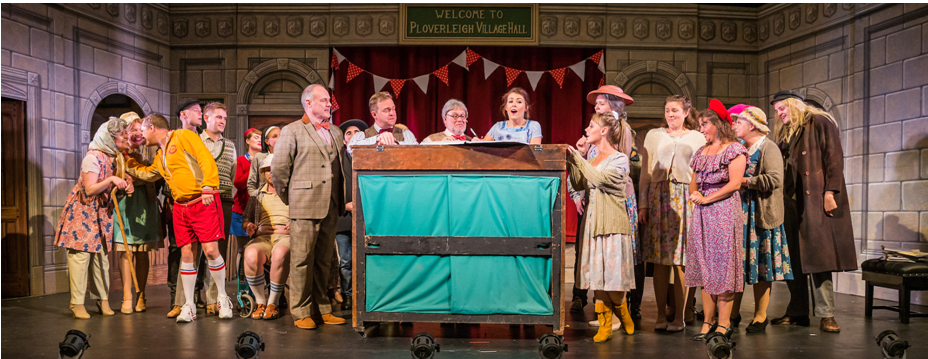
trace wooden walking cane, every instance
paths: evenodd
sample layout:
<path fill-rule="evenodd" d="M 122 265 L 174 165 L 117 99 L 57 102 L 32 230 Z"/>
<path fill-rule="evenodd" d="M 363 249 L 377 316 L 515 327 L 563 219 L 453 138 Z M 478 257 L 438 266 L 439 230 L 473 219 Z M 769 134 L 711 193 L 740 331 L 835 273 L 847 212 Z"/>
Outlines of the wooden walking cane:
<path fill-rule="evenodd" d="M 129 246 L 127 237 L 124 228 L 124 222 L 120 212 L 118 202 L 116 199 L 116 193 L 119 188 L 114 188 L 111 194 L 111 198 L 113 198 L 114 206 L 114 210 L 118 223 L 120 231 L 121 232 L 126 253 L 129 258 L 129 267 L 132 278 L 132 280 L 136 293 L 140 293 L 140 290 L 134 266 L 134 255 Z"/>

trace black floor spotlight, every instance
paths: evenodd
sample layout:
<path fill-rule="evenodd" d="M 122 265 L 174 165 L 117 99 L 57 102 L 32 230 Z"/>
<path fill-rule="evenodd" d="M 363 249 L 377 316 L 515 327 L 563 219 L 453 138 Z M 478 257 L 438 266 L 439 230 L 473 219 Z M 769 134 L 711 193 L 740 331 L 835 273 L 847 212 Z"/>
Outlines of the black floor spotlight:
<path fill-rule="evenodd" d="M 246 330 L 238 337 L 237 343 L 234 347 L 237 359 L 249 359 L 253 358 L 258 359 L 260 351 L 264 351 L 265 345 L 262 341 L 259 335 L 253 332 Z"/>
<path fill-rule="evenodd" d="M 906 359 L 906 349 L 910 347 L 909 342 L 901 340 L 895 332 L 891 330 L 885 330 L 876 337 L 876 342 L 881 348 L 882 354 L 884 359 Z"/>
<path fill-rule="evenodd" d="M 713 359 L 731 359 L 735 344 L 736 343 L 730 341 L 724 333 L 714 332 L 709 334 L 705 338 L 708 358 Z"/>
<path fill-rule="evenodd" d="M 539 353 L 542 359 L 558 359 L 562 357 L 563 352 L 567 352 L 568 348 L 567 344 L 563 343 L 563 337 L 554 333 L 547 333 L 538 339 L 539 343 Z"/>
<path fill-rule="evenodd" d="M 90 347 L 88 339 L 91 336 L 78 330 L 69 330 L 66 335 L 63 341 L 59 343 L 59 358 L 72 358 L 77 359 L 81 358 L 85 350 Z"/>
<path fill-rule="evenodd" d="M 416 335 L 411 341 L 411 345 L 410 349 L 412 357 L 416 359 L 430 359 L 435 357 L 436 353 L 440 351 L 440 346 L 430 334 L 424 332 Z"/>

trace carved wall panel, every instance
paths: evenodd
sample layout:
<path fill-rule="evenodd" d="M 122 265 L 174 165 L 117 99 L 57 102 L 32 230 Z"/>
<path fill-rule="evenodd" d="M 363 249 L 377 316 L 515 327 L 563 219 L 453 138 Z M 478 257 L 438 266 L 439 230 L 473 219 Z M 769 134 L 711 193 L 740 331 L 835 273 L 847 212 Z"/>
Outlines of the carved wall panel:
<path fill-rule="evenodd" d="M 318 37 L 323 36 L 326 32 L 326 18 L 323 16 L 315 16 L 310 18 L 310 22 L 309 31 L 312 36 Z M 347 25 L 345 25 L 345 29 L 347 29 Z"/>
<path fill-rule="evenodd" d="M 671 20 L 667 19 L 660 19 L 655 22 L 655 34 L 658 38 L 662 40 L 666 40 L 671 37 L 672 33 L 673 24 Z"/>
<path fill-rule="evenodd" d="M 223 17 L 218 20 L 217 25 L 217 34 L 221 37 L 227 37 L 231 35 L 234 31 L 234 20 L 230 17 Z"/>
<path fill-rule="evenodd" d="M 799 6 L 798 6 L 789 11 L 788 19 L 789 29 L 794 30 L 800 26 L 801 22 L 801 10 Z"/>
<path fill-rule="evenodd" d="M 823 4 L 823 15 L 826 17 L 830 17 L 836 13 L 837 9 L 837 4 L 831 3 L 827 4 Z"/>
<path fill-rule="evenodd" d="M 806 16 L 806 22 L 810 24 L 814 23 L 818 18 L 818 4 L 812 3 L 804 5 L 806 6 L 805 10 Z"/>
<path fill-rule="evenodd" d="M 568 36 L 573 37 L 579 35 L 580 31 L 580 18 L 573 16 L 568 16 L 564 22 L 564 34 Z"/>
<path fill-rule="evenodd" d="M 396 30 L 396 17 L 393 15 L 385 15 L 380 17 L 379 22 L 379 31 L 382 35 L 386 36 L 390 36 L 394 34 Z"/>
<path fill-rule="evenodd" d="M 137 9 L 136 4 L 125 4 L 125 16 L 126 20 L 130 23 L 135 23 L 137 19 Z"/>
<path fill-rule="evenodd" d="M 294 37 L 301 35 L 303 30 L 303 21 L 302 17 L 298 16 L 291 16 L 286 19 L 287 33 L 288 35 Z"/>
<path fill-rule="evenodd" d="M 211 31 L 211 22 L 209 18 L 197 18 L 195 22 L 195 34 L 199 37 L 205 37 L 210 35 Z"/>
<path fill-rule="evenodd" d="M 782 13 L 778 13 L 773 16 L 773 30 L 774 34 L 779 36 L 785 31 L 786 25 L 785 15 Z"/>
<path fill-rule="evenodd" d="M 640 39 L 646 39 L 649 35 L 649 27 L 650 25 L 648 20 L 644 18 L 636 18 L 633 23 L 633 35 Z"/>
<path fill-rule="evenodd" d="M 716 25 L 714 21 L 710 20 L 700 20 L 700 38 L 704 41 L 710 41 L 715 38 L 716 34 Z"/>
<path fill-rule="evenodd" d="M 620 17 L 612 20 L 610 24 L 610 32 L 611 36 L 618 39 L 624 37 L 626 34 L 626 25 L 627 23 L 625 17 Z"/>
<path fill-rule="evenodd" d="M 757 28 L 756 24 L 752 23 L 746 23 L 743 28 L 743 32 L 742 37 L 746 42 L 751 43 L 756 42 L 757 38 Z"/>
<path fill-rule="evenodd" d="M 370 35 L 372 31 L 373 27 L 373 18 L 369 15 L 362 15 L 357 17 L 356 24 L 356 31 L 358 35 L 365 36 Z"/>
<path fill-rule="evenodd" d="M 337 16 L 333 18 L 333 34 L 340 36 L 344 36 L 348 34 L 350 26 L 349 18 L 345 16 Z"/>
<path fill-rule="evenodd" d="M 727 42 L 734 42 L 737 38 L 737 23 L 730 21 L 724 21 L 721 25 L 721 39 Z"/>
<path fill-rule="evenodd" d="M 541 19 L 541 27 L 540 32 L 541 30 L 542 35 L 550 37 L 557 33 L 557 17 L 553 16 L 542 16 Z"/>
<path fill-rule="evenodd" d="M 255 16 L 243 16 L 241 20 L 241 34 L 248 37 L 255 35 L 257 31 L 257 20 Z"/>
<path fill-rule="evenodd" d="M 141 22 L 144 28 L 151 30 L 153 26 L 152 14 L 151 10 L 146 6 L 142 5 L 141 12 Z"/>
<path fill-rule="evenodd" d="M 684 20 L 680 22 L 679 29 L 678 33 L 680 38 L 684 40 L 689 40 L 693 38 L 695 34 L 695 23 L 690 20 Z"/>
<path fill-rule="evenodd" d="M 603 32 L 603 22 L 602 18 L 598 17 L 592 17 L 587 20 L 587 34 L 591 37 L 596 38 L 602 36 Z"/>
<path fill-rule="evenodd" d="M 765 41 L 769 38 L 769 34 L 770 30 L 769 21 L 765 19 L 759 22 L 758 33 L 760 41 Z"/>
<path fill-rule="evenodd" d="M 188 31 L 188 20 L 183 18 L 179 19 L 175 19 L 173 23 L 173 34 L 175 37 L 182 38 L 186 36 Z"/>
<path fill-rule="evenodd" d="M 264 22 L 264 32 L 266 36 L 272 37 L 277 36 L 280 32 L 280 19 L 277 17 L 267 17 Z"/>

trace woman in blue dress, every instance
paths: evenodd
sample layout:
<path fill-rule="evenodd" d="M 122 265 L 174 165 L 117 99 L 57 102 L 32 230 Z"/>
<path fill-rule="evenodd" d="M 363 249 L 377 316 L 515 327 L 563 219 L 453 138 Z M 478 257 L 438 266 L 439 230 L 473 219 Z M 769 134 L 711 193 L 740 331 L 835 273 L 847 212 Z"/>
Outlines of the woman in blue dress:
<path fill-rule="evenodd" d="M 526 144 L 541 144 L 542 137 L 541 126 L 537 121 L 530 120 L 530 105 L 527 92 L 523 89 L 515 86 L 503 95 L 501 110 L 504 116 L 508 120 L 498 122 L 492 126 L 490 130 L 484 138 L 487 141 L 509 141 L 520 142 Z"/>
<path fill-rule="evenodd" d="M 754 318 L 745 330 L 750 333 L 763 332 L 769 322 L 766 311 L 770 298 L 770 292 L 773 281 L 788 280 L 793 279 L 784 226 L 783 181 L 784 172 L 781 152 L 776 144 L 765 137 L 769 130 L 765 113 L 757 107 L 749 106 L 734 116 L 735 122 L 733 128 L 748 149 L 748 161 L 742 184 L 742 205 L 745 216 L 744 231 L 744 282 L 753 286 L 755 304 Z M 733 305 L 732 324 L 740 320 L 739 310 L 743 293 L 736 293 Z"/>

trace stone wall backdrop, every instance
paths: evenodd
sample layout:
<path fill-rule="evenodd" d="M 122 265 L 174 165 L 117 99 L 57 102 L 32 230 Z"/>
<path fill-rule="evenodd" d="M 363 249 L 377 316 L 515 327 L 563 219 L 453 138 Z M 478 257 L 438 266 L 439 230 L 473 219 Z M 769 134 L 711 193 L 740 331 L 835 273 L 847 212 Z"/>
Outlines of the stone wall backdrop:
<path fill-rule="evenodd" d="M 620 86 L 637 99 L 628 109 L 632 125 L 643 139 L 645 129 L 663 124 L 663 99 L 670 94 L 687 94 L 701 109 L 714 97 L 729 105 L 744 103 L 760 106 L 772 117 L 771 96 L 782 88 L 802 91 L 809 101 L 833 114 L 841 130 L 859 261 L 878 256 L 879 247 L 928 250 L 928 23 L 928 6 L 915 4 L 769 4 L 757 8 L 686 4 L 540 4 L 539 9 L 539 46 L 605 48 L 605 83 Z M 31 100 L 26 118 L 35 120 L 35 129 L 27 134 L 36 144 L 29 149 L 39 191 L 30 194 L 41 207 L 34 222 L 33 295 L 68 291 L 63 255 L 50 246 L 61 205 L 78 175 L 77 165 L 90 139 L 90 118 L 97 104 L 109 94 L 126 94 L 145 111 L 171 115 L 180 98 L 191 97 L 228 104 L 230 120 L 224 136 L 234 140 L 239 153 L 245 151 L 241 132 L 252 124 L 300 116 L 299 93 L 308 83 L 328 84 L 332 46 L 390 46 L 399 44 L 399 5 L 217 4 L 4 4 L 2 14 L 2 55 L 4 96 Z M 859 272 L 836 274 L 838 291 L 863 295 Z M 895 299 L 896 292 L 877 290 L 877 297 Z M 914 301 L 928 303 L 924 294 Z"/>

